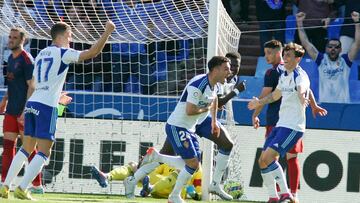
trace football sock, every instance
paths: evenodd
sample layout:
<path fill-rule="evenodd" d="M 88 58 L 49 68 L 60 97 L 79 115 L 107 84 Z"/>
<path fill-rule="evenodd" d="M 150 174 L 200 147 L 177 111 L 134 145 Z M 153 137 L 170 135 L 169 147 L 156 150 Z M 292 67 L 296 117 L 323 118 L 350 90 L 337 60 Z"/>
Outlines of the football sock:
<path fill-rule="evenodd" d="M 33 186 L 39 186 L 43 185 L 41 183 L 41 171 L 35 178 L 32 182 Z M 36 148 L 32 153 L 28 159 L 29 163 L 30 163 L 32 159 L 33 159 L 37 152 Z"/>
<path fill-rule="evenodd" d="M 34 179 L 37 174 L 39 174 L 42 169 L 48 158 L 44 153 L 40 152 L 38 152 L 29 164 L 25 169 L 25 173 L 23 179 L 19 185 L 22 190 L 26 190 L 30 182 Z"/>
<path fill-rule="evenodd" d="M 160 165 L 160 163 L 158 162 L 153 162 L 142 166 L 135 172 L 134 176 L 135 182 L 139 182 L 141 180 L 147 175 L 151 173 L 154 169 Z"/>
<path fill-rule="evenodd" d="M 217 155 L 216 156 L 216 164 L 213 177 L 213 181 L 219 184 L 224 173 L 228 165 L 229 159 L 229 154 L 231 153 L 226 154 L 222 154 L 224 153 L 219 151 Z"/>
<path fill-rule="evenodd" d="M 11 183 L 18 174 L 22 168 L 26 160 L 28 159 L 29 155 L 22 147 L 16 154 L 11 164 L 7 175 L 3 185 L 10 186 Z"/>
<path fill-rule="evenodd" d="M 291 193 L 297 193 L 298 187 L 299 189 L 300 177 L 300 165 L 297 157 L 295 157 L 288 160 L 287 159 L 288 167 L 289 182 Z"/>
<path fill-rule="evenodd" d="M 2 169 L 1 178 L 1 182 L 4 182 L 8 172 L 8 170 L 15 155 L 15 141 L 10 140 L 6 139 L 3 139 L 3 145 L 2 162 Z"/>
<path fill-rule="evenodd" d="M 181 191 L 183 187 L 184 187 L 188 180 L 189 180 L 196 170 L 186 165 L 185 166 L 180 172 L 177 179 L 176 183 L 172 192 L 170 195 L 173 196 L 180 196 Z"/>

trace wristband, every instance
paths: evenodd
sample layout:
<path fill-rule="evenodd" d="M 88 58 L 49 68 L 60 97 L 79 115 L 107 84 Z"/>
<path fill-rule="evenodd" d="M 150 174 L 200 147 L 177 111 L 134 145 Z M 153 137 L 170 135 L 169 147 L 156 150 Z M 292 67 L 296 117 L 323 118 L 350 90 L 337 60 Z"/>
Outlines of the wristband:
<path fill-rule="evenodd" d="M 59 104 L 58 105 L 57 109 L 58 111 L 58 116 L 62 116 L 66 107 L 65 105 Z"/>
<path fill-rule="evenodd" d="M 235 87 L 232 91 L 237 95 L 241 92 L 236 88 Z"/>

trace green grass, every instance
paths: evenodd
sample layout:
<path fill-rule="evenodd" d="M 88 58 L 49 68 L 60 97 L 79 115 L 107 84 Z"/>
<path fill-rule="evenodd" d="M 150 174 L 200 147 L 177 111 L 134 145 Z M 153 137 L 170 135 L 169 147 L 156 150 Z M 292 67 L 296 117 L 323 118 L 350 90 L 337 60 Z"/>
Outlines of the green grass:
<path fill-rule="evenodd" d="M 127 199 L 123 196 L 115 195 L 104 195 L 82 194 L 73 194 L 53 193 L 47 193 L 43 195 L 33 195 L 33 197 L 37 199 L 36 203 L 93 203 L 103 203 L 101 202 L 108 203 L 116 202 L 139 203 L 143 202 L 148 203 L 154 202 L 152 203 L 165 203 L 168 201 L 165 199 L 143 198 L 138 197 L 132 200 Z M 9 200 L 1 199 L 0 197 L 0 202 L 5 203 L 33 203 L 33 201 L 29 201 L 14 199 L 11 192 Z M 192 201 L 188 200 L 187 203 L 198 203 L 201 201 Z M 223 203 L 229 203 L 225 201 L 214 201 L 212 202 Z M 242 203 L 248 202 L 250 203 L 250 201 L 237 201 Z M 205 202 L 204 200 L 200 202 Z"/>

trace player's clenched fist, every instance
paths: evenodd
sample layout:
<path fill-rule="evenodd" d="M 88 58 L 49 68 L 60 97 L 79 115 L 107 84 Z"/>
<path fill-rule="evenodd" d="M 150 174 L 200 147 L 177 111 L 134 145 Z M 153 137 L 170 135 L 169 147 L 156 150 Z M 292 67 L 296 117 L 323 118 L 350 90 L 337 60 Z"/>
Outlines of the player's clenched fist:
<path fill-rule="evenodd" d="M 359 13 L 355 11 L 354 10 L 351 14 L 351 16 L 354 22 L 357 23 L 359 22 Z"/>
<path fill-rule="evenodd" d="M 110 32 L 114 31 L 115 27 L 115 24 L 110 20 L 106 22 L 106 24 L 105 31 Z"/>

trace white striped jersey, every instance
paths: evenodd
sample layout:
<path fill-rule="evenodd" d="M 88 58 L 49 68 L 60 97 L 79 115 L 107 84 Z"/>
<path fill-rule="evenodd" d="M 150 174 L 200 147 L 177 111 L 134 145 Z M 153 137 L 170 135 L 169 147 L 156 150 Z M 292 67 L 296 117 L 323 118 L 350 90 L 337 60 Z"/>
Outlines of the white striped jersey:
<path fill-rule="evenodd" d="M 208 78 L 208 74 L 203 74 L 193 77 L 186 86 L 181 96 L 179 101 L 176 106 L 174 111 L 171 114 L 167 121 L 168 124 L 188 129 L 190 131 L 195 132 L 195 126 L 203 122 L 209 114 L 210 111 L 195 115 L 187 115 L 186 110 L 186 103 L 188 102 L 193 104 L 201 108 L 209 106 L 212 102 L 217 96 L 218 86 L 211 87 Z"/>
<path fill-rule="evenodd" d="M 57 107 L 60 96 L 65 80 L 68 69 L 70 63 L 74 63 L 78 61 L 81 52 L 70 48 L 62 48 L 52 45 L 42 50 L 41 50 L 35 60 L 35 63 L 33 75 L 35 80 L 35 91 L 29 99 L 29 101 L 39 102 L 52 107 Z"/>

